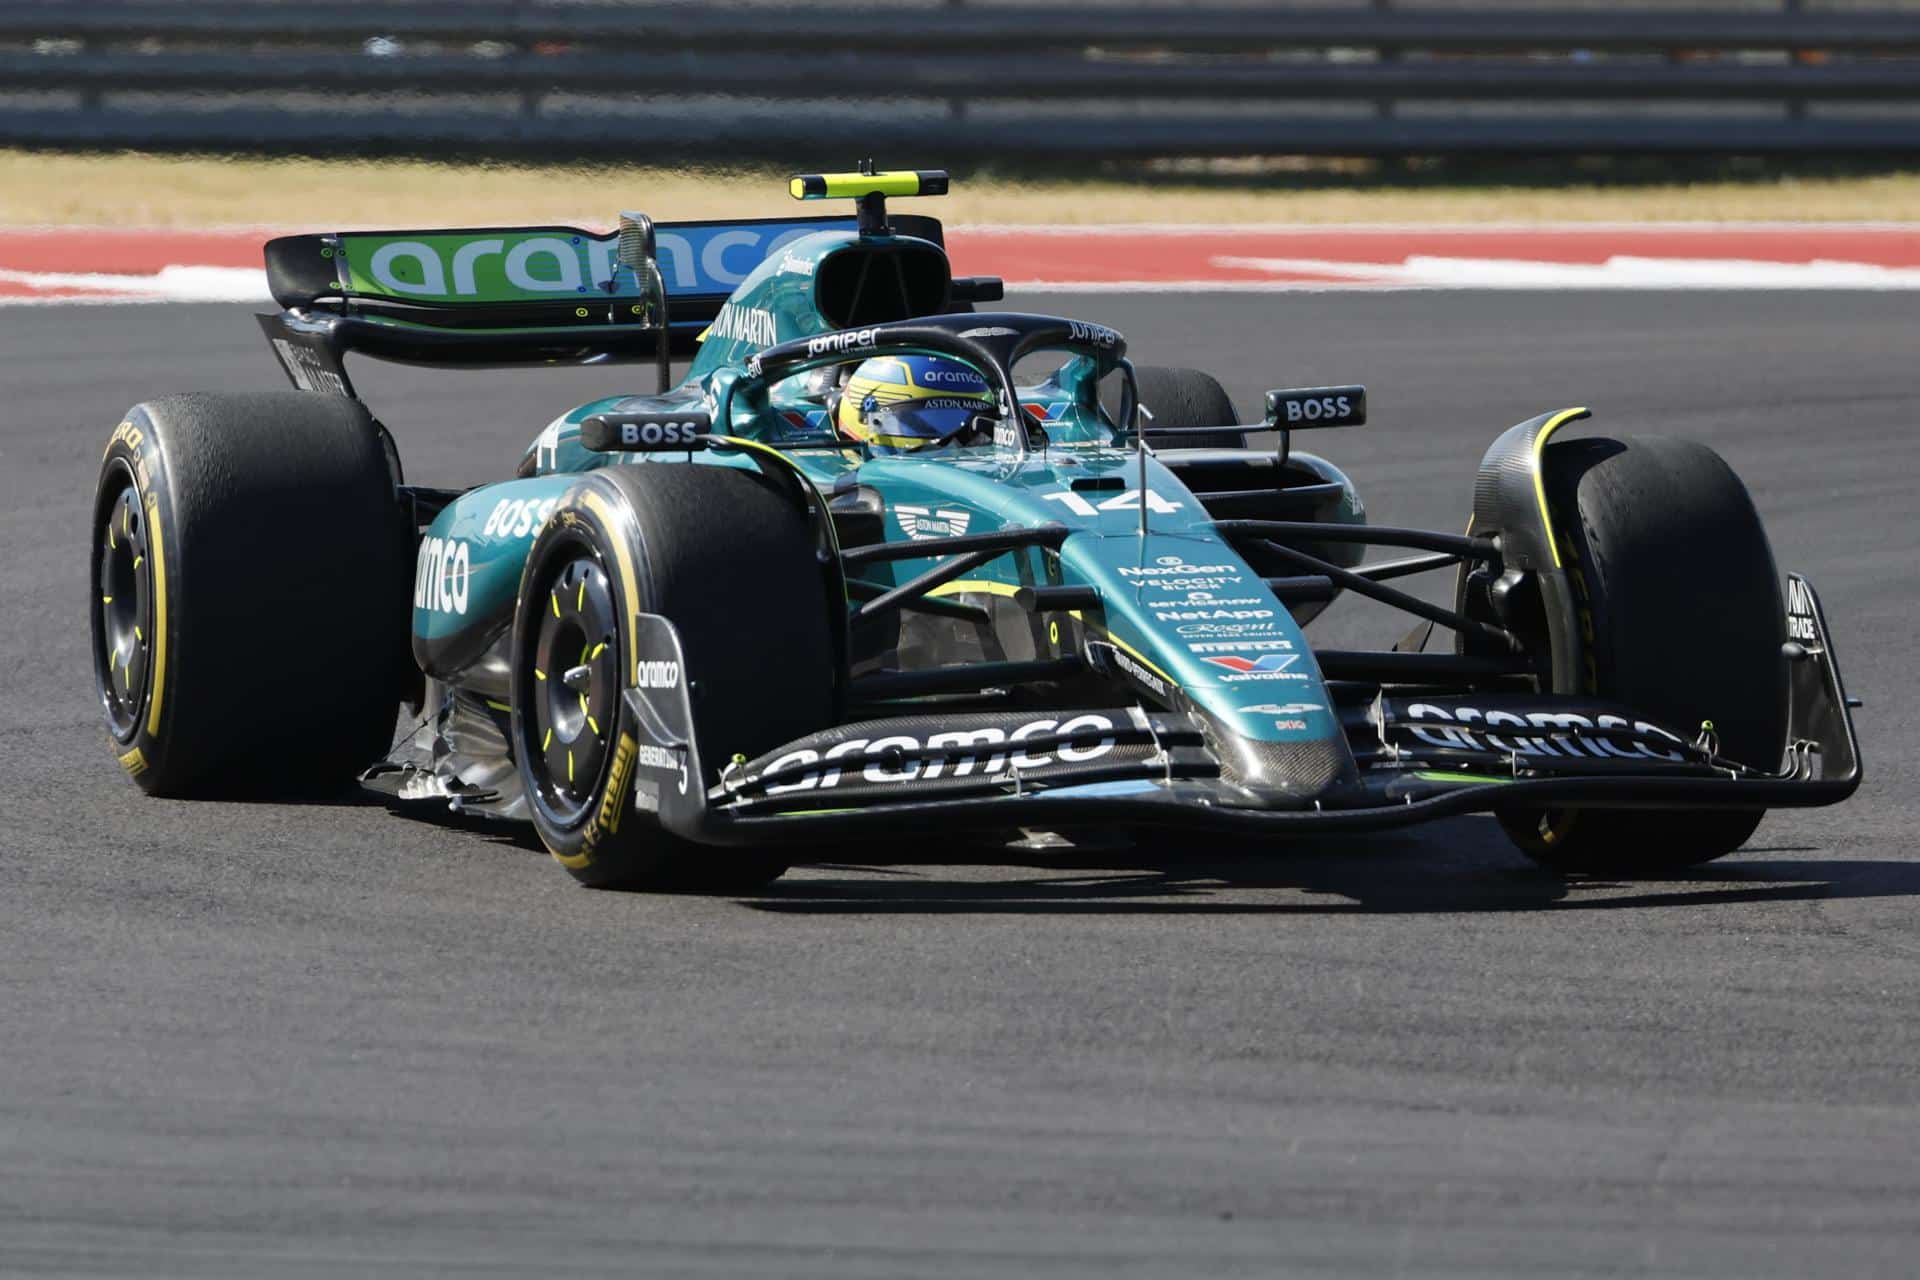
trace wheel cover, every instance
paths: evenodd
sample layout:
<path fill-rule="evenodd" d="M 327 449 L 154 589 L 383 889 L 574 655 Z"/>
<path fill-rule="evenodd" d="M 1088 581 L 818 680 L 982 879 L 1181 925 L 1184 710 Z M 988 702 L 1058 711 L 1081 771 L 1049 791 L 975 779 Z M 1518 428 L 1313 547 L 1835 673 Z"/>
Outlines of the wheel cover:
<path fill-rule="evenodd" d="M 123 465 L 115 470 L 116 484 L 101 507 L 95 532 L 96 548 L 92 564 L 93 613 L 92 640 L 96 685 L 113 737 L 123 742 L 133 739 L 149 690 L 153 646 L 152 573 L 146 520 L 132 476 Z"/>
<path fill-rule="evenodd" d="M 609 744 L 617 727 L 620 668 L 617 616 L 608 577 L 597 555 L 584 552 L 557 562 L 557 572 L 548 577 L 534 645 L 523 744 L 535 783 L 535 799 L 558 825 L 568 828 L 586 817 L 594 802 L 609 758 Z"/>

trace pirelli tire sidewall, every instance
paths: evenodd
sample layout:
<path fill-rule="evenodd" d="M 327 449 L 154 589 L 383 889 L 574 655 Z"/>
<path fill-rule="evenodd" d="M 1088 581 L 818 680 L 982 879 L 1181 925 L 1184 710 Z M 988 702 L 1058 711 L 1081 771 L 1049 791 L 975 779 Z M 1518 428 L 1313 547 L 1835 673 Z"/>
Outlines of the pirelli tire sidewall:
<path fill-rule="evenodd" d="M 632 511 L 615 488 L 593 475 L 566 493 L 534 539 L 525 562 L 513 624 L 512 731 L 530 814 L 540 838 L 556 861 L 584 883 L 604 886 L 642 875 L 669 854 L 662 833 L 637 831 L 642 824 L 631 811 L 632 765 L 638 745 L 624 697 L 616 698 L 613 723 L 608 726 L 609 747 L 601 763 L 591 801 L 570 821 L 544 804 L 530 761 L 535 750 L 532 699 L 541 695 L 534 673 L 536 630 L 548 591 L 545 585 L 563 562 L 585 552 L 597 558 L 607 578 L 619 620 L 644 607 L 644 591 L 638 590 L 638 533 Z M 631 629 L 622 621 L 618 628 L 618 670 L 631 670 Z"/>
<path fill-rule="evenodd" d="M 98 544 L 119 494 L 131 483 L 136 507 L 147 523 L 145 557 L 141 570 L 150 628 L 140 697 L 127 727 L 119 730 L 109 719 L 108 735 L 118 763 L 143 790 L 164 795 L 173 779 L 169 771 L 154 766 L 166 759 L 162 746 L 178 704 L 167 696 L 173 669 L 169 662 L 177 652 L 177 597 L 181 586 L 176 548 L 169 545 L 167 531 L 177 528 L 164 464 L 155 432 L 144 405 L 135 407 L 114 430 L 103 455 L 90 524 L 90 643 L 97 687 L 117 677 L 105 663 L 104 616 L 100 605 L 105 585 L 99 567 Z"/>
<path fill-rule="evenodd" d="M 1719 750 L 1728 758 L 1764 771 L 1780 766 L 1787 726 L 1784 614 L 1777 570 L 1762 522 L 1744 485 L 1720 457 L 1701 444 L 1668 438 L 1624 436 L 1557 441 L 1543 450 L 1543 488 L 1578 617 L 1585 658 L 1584 691 L 1633 708 L 1685 735 L 1711 725 Z M 1516 844 L 1539 861 L 1569 869 L 1604 872 L 1662 871 L 1709 860 L 1737 849 L 1759 825 L 1763 810 L 1572 809 L 1501 811 L 1498 818 Z"/>
<path fill-rule="evenodd" d="M 99 543 L 104 514 L 130 475 L 145 520 L 142 577 L 149 601 L 146 685 L 132 726 L 122 730 L 108 714 L 108 739 L 122 767 L 146 792 L 171 796 L 318 794 L 337 792 L 390 743 L 408 671 L 405 637 L 411 539 L 383 432 L 357 401 L 302 392 L 175 395 L 136 405 L 112 431 L 102 461 L 91 530 Z M 90 644 L 97 682 L 103 680 L 99 548 L 91 548 Z"/>
<path fill-rule="evenodd" d="M 1135 368 L 1136 386 L 1140 400 L 1153 415 L 1147 431 L 1148 443 L 1170 448 L 1245 448 L 1245 431 L 1235 429 L 1242 421 L 1226 391 L 1214 376 L 1198 369 L 1141 365 Z M 1211 435 L 1167 436 L 1155 440 L 1156 431 L 1175 428 L 1222 427 L 1222 431 Z M 1108 406 L 1109 413 L 1117 411 L 1117 403 Z"/>
<path fill-rule="evenodd" d="M 540 800 L 533 758 L 536 622 L 547 601 L 542 585 L 586 546 L 599 558 L 616 604 L 621 693 L 634 667 L 630 618 L 636 611 L 658 614 L 673 622 L 683 645 L 686 681 L 708 776 L 695 785 L 711 785 L 732 754 L 751 757 L 831 723 L 836 687 L 829 607 L 806 516 L 781 489 L 756 471 L 705 463 L 656 462 L 614 467 L 591 473 L 565 494 L 529 549 L 515 613 L 512 699 L 514 744 L 532 820 L 551 855 L 585 884 L 662 888 L 727 887 L 771 878 L 785 868 L 734 849 L 710 849 L 674 839 L 632 806 L 637 738 L 624 698 L 620 696 L 595 791 L 582 811 L 564 822 Z"/>

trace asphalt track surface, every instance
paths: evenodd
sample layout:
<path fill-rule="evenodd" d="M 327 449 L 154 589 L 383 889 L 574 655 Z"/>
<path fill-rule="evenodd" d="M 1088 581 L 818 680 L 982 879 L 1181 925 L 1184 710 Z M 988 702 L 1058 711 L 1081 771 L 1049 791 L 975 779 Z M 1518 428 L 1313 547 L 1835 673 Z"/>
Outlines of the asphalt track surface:
<path fill-rule="evenodd" d="M 584 891 L 524 837 L 420 822 L 364 801 L 300 807 L 148 801 L 120 774 L 107 750 L 85 658 L 86 506 L 106 433 L 129 402 L 176 389 L 274 387 L 278 376 L 244 307 L 58 308 L 0 312 L 0 1274 L 203 1276 L 423 1274 L 898 1276 L 902 1275 L 1910 1275 L 1920 1238 L 1920 865 L 1914 853 L 1920 439 L 1914 389 L 1920 318 L 1904 294 L 1623 294 L 1039 297 L 1033 305 L 1117 323 L 1140 360 L 1213 365 L 1248 409 L 1267 384 L 1368 381 L 1375 424 L 1311 442 L 1350 466 L 1378 522 L 1457 526 L 1477 456 L 1497 430 L 1543 409 L 1590 402 L 1603 430 L 1669 430 L 1718 446 L 1752 485 L 1781 561 L 1822 589 L 1860 716 L 1870 781 L 1847 807 L 1770 818 L 1748 850 L 1681 879 L 1569 880 L 1528 865 L 1480 818 L 1409 833 L 1226 856 L 1196 838 L 1070 852 L 921 846 L 812 866 L 745 900 Z M 497 478 L 554 409 L 637 378 L 601 371 L 437 374 L 367 367 L 362 389 L 395 428 L 414 480 L 460 484 Z M 1390 641 L 1398 626 L 1349 602 L 1315 626 L 1332 642 Z"/>

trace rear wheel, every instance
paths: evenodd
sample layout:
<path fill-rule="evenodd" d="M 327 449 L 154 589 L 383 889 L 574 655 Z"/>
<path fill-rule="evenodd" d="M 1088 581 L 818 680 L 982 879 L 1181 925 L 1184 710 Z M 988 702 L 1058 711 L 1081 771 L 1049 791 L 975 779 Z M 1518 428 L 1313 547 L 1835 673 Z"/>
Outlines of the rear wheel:
<path fill-rule="evenodd" d="M 633 667 L 629 612 L 657 613 L 675 624 L 687 667 L 671 677 L 687 684 L 708 774 L 687 784 L 711 786 L 732 755 L 749 758 L 832 722 L 835 694 L 834 602 L 829 601 L 807 514 L 785 493 L 757 472 L 722 466 L 652 463 L 597 471 L 564 498 L 529 552 L 515 618 L 513 693 L 515 752 L 534 824 L 547 848 L 576 878 L 589 885 L 736 892 L 760 887 L 788 869 L 782 854 L 690 845 L 631 814 L 637 733 L 623 697 Z"/>
<path fill-rule="evenodd" d="M 1217 433 L 1165 436 L 1158 434 L 1167 428 L 1236 427 L 1241 423 L 1232 401 L 1216 379 L 1201 370 L 1140 365 L 1134 372 L 1140 400 L 1153 415 L 1146 434 L 1150 446 L 1172 448 L 1242 448 L 1246 442 L 1243 430 L 1225 430 Z"/>
<path fill-rule="evenodd" d="M 1592 438 L 1549 444 L 1542 457 L 1543 482 L 1589 645 L 1589 693 L 1630 707 L 1679 732 L 1691 733 L 1710 722 L 1722 755 L 1755 768 L 1777 769 L 1785 747 L 1786 716 L 1783 612 L 1774 562 L 1760 519 L 1744 486 L 1718 454 L 1693 442 L 1654 438 Z M 1738 849 L 1759 826 L 1764 810 L 1561 810 L 1512 810 L 1498 815 L 1509 836 L 1532 858 L 1557 867 L 1596 872 L 1658 872 L 1707 861 Z"/>
<path fill-rule="evenodd" d="M 161 795 L 324 792 L 340 788 L 389 745 L 408 667 L 406 621 L 410 539 L 384 434 L 357 401 L 302 392 L 173 396 L 136 406 L 114 431 L 103 459 L 94 511 L 91 563 L 92 647 L 96 685 L 115 755 L 143 789 Z"/>

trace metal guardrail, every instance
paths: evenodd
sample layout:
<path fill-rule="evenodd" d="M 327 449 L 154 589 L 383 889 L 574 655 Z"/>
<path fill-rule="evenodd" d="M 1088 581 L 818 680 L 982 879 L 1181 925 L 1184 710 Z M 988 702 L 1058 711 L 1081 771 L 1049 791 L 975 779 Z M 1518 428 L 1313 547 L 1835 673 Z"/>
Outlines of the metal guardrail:
<path fill-rule="evenodd" d="M 1795 153 L 1920 151 L 1920 10 L 1770 11 L 1282 9 L 1099 4 L 901 7 L 540 4 L 535 2 L 254 4 L 0 1 L 0 143 L 169 148 L 506 152 L 646 158 L 698 153 L 795 158 L 881 150 L 956 159 L 1427 153 Z"/>

